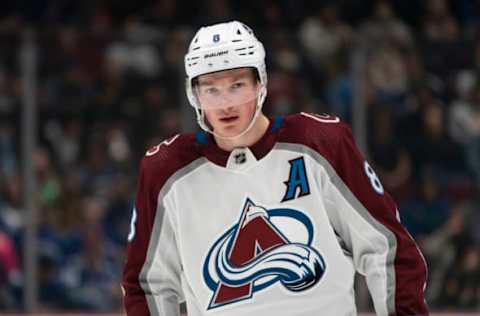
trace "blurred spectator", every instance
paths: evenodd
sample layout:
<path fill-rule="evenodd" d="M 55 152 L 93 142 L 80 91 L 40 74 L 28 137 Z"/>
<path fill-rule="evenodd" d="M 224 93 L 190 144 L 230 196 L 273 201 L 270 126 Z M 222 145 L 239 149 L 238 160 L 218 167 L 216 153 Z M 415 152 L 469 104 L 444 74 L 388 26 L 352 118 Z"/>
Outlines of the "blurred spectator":
<path fill-rule="evenodd" d="M 129 70 L 146 77 L 152 77 L 158 74 L 162 67 L 156 49 L 151 43 L 160 36 L 154 29 L 144 25 L 134 18 L 129 18 L 125 25 L 125 41 L 113 43 L 106 51 L 106 57 L 107 61 L 111 66 L 121 72 L 124 72 Z"/>
<path fill-rule="evenodd" d="M 345 61 L 343 64 L 339 63 L 337 68 L 328 68 L 327 74 L 328 80 L 325 85 L 325 98 L 329 108 L 325 110 L 339 116 L 343 121 L 351 122 L 352 117 L 352 112 L 351 112 L 353 101 L 353 85 L 350 74 L 348 72 L 348 68 Z M 313 111 L 317 111 L 320 109 L 316 109 Z"/>
<path fill-rule="evenodd" d="M 457 173 L 465 173 L 465 163 L 461 148 L 451 140 L 446 131 L 445 125 L 446 119 L 444 109 L 438 100 L 431 100 L 431 103 L 426 104 L 422 110 L 420 119 L 421 129 L 417 135 L 405 142 L 408 147 L 408 150 L 415 166 L 414 174 L 420 176 L 425 168 L 433 168 L 433 170 L 442 170 L 443 179 L 438 179 L 445 183 L 450 175 Z"/>
<path fill-rule="evenodd" d="M 419 185 L 415 189 L 414 194 L 411 198 L 404 201 L 400 206 L 400 213 L 402 221 L 414 238 L 422 240 L 437 230 L 447 222 L 451 203 L 442 190 L 441 183 L 438 179 L 439 177 L 435 174 L 433 169 L 424 169 Z"/>
<path fill-rule="evenodd" d="M 374 102 L 383 103 L 387 104 L 393 108 L 396 115 L 403 115 L 406 111 L 406 99 L 411 85 L 410 78 L 411 67 L 409 67 L 412 57 L 414 49 L 413 36 L 409 28 L 404 22 L 397 18 L 390 1 L 379 0 L 375 3 L 373 16 L 364 23 L 361 28 L 361 40 L 360 44 L 367 52 L 367 57 L 368 61 L 366 69 L 367 75 L 367 89 L 373 93 Z"/>
<path fill-rule="evenodd" d="M 73 119 L 69 120 L 64 120 L 64 126 L 60 125 L 58 121 L 52 120 L 47 123 L 45 127 L 45 135 L 53 149 L 58 160 L 57 162 L 61 171 L 67 171 L 77 163 L 80 157 L 80 150 L 82 133 L 83 127 L 81 123 L 78 119 Z"/>
<path fill-rule="evenodd" d="M 466 155 L 469 168 L 475 176 L 478 185 L 480 186 L 480 83 L 471 74 L 463 73 L 463 76 L 459 78 L 459 84 L 466 85 L 463 93 L 459 91 L 460 98 L 452 104 L 450 118 L 450 133 L 455 140 L 464 146 L 464 151 Z"/>
<path fill-rule="evenodd" d="M 39 310 L 43 312 L 52 312 L 70 307 L 68 301 L 65 291 L 65 287 L 59 277 L 59 267 L 62 254 L 58 252 L 55 246 L 55 241 L 52 240 L 50 243 L 40 243 L 40 249 L 38 261 L 38 286 L 41 290 L 39 293 Z"/>
<path fill-rule="evenodd" d="M 339 9 L 337 4 L 333 2 L 327 2 L 327 4 L 321 6 L 310 16 L 306 18 L 300 27 L 298 34 L 301 46 L 305 53 L 309 65 L 318 73 L 314 77 L 324 76 L 328 66 L 335 62 L 339 56 L 338 53 L 349 45 L 353 35 L 351 27 L 342 20 L 339 15 Z"/>
<path fill-rule="evenodd" d="M 477 41 L 474 48 L 474 70 L 478 73 L 480 73 L 480 41 Z M 480 38 L 480 33 L 479 36 Z"/>
<path fill-rule="evenodd" d="M 445 292 L 442 301 L 446 307 L 453 308 L 458 308 L 466 310 L 473 310 L 478 308 L 478 294 L 480 290 L 480 248 L 477 246 L 469 246 L 464 252 L 463 256 L 459 260 L 459 266 L 452 266 L 447 275 Z"/>
<path fill-rule="evenodd" d="M 0 222 L 8 234 L 15 237 L 23 226 L 22 209 L 22 197 L 23 187 L 20 176 L 16 171 L 12 176 L 0 178 Z"/>
<path fill-rule="evenodd" d="M 405 100 L 409 86 L 409 81 L 406 64 L 406 58 L 395 46 L 383 45 L 372 50 L 368 58 L 367 71 L 368 82 L 374 92 L 376 100 L 381 103 L 386 103 L 392 106 L 396 113 L 401 114 L 405 113 Z"/>
<path fill-rule="evenodd" d="M 271 71 L 269 78 L 269 97 L 266 101 L 265 108 L 272 115 L 285 115 L 286 113 L 290 113 L 295 110 L 297 106 L 301 106 L 299 101 L 305 96 L 300 93 L 301 89 L 301 82 L 297 76 L 287 71 L 281 70 L 276 71 Z"/>
<path fill-rule="evenodd" d="M 296 107 L 300 106 L 299 101 L 309 92 L 304 87 L 302 79 L 299 75 L 301 59 L 297 52 L 293 48 L 291 44 L 291 40 L 288 33 L 284 32 L 279 32 L 271 37 L 272 43 L 272 55 L 270 58 L 274 69 L 269 74 L 269 98 L 267 98 L 265 108 L 272 115 L 283 115 L 287 113 L 291 113 L 296 111 Z"/>
<path fill-rule="evenodd" d="M 40 204 L 40 207 L 49 207 L 53 205 L 60 196 L 60 186 L 57 174 L 52 163 L 51 157 L 49 153 L 46 148 L 40 147 L 35 150 L 33 157 L 33 162 L 36 173 L 36 178 L 38 190 L 38 200 Z"/>
<path fill-rule="evenodd" d="M 163 30 L 167 30 L 177 23 L 182 21 L 178 21 L 180 15 L 178 10 L 183 8 L 180 7 L 179 1 L 173 0 L 155 0 L 151 6 L 146 9 L 143 13 L 145 17 L 146 22 L 151 25 L 155 25 L 157 29 Z"/>
<path fill-rule="evenodd" d="M 472 237 L 468 228 L 469 218 L 460 208 L 456 207 L 451 209 L 448 221 L 440 228 L 430 235 L 420 241 L 420 245 L 426 258 L 429 263 L 430 279 L 426 294 L 432 306 L 443 307 L 458 307 L 456 300 L 460 299 L 459 294 L 461 288 L 467 288 L 471 287 L 468 283 L 460 285 L 453 275 L 457 270 L 461 274 L 470 270 L 478 269 L 478 263 L 471 259 L 464 260 L 465 254 L 472 244 Z M 478 305 L 478 296 L 476 300 Z M 463 260 L 464 264 L 460 264 Z"/>
<path fill-rule="evenodd" d="M 117 168 L 109 154 L 106 139 L 99 134 L 96 139 L 92 139 L 88 145 L 87 154 L 87 160 L 80 170 L 80 174 L 82 183 L 82 191 L 95 194 L 95 196 L 107 198 L 112 187 L 115 174 L 118 172 Z"/>
<path fill-rule="evenodd" d="M 199 11 L 197 15 L 195 15 L 195 19 L 197 19 L 193 22 L 197 25 L 205 25 L 222 22 L 229 19 L 234 16 L 234 12 L 232 10 L 231 1 L 225 0 L 206 0 L 201 3 L 202 4 L 198 7 Z M 189 4 L 192 5 L 191 1 Z"/>
<path fill-rule="evenodd" d="M 7 122 L 0 120 L 0 175 L 6 177 L 12 176 L 17 168 L 17 157 L 15 145 L 15 140 L 13 127 Z"/>
<path fill-rule="evenodd" d="M 447 0 L 429 0 L 427 3 L 427 11 L 423 21 L 423 32 L 424 40 L 421 44 L 423 55 L 427 69 L 434 74 L 445 80 L 457 69 L 471 67 L 472 63 L 472 49 L 471 44 L 467 41 L 463 41 L 462 35 L 460 31 L 458 23 L 452 15 Z"/>
<path fill-rule="evenodd" d="M 130 227 L 130 218 L 133 207 L 134 192 L 131 191 L 132 183 L 132 179 L 126 175 L 118 175 L 114 181 L 116 185 L 113 187 L 108 199 L 109 203 L 105 206 L 106 210 L 102 220 L 103 231 L 107 239 L 118 246 L 123 246 L 125 239 L 128 234 Z"/>
<path fill-rule="evenodd" d="M 429 40 L 436 41 L 453 41 L 457 39 L 459 31 L 457 23 L 451 14 L 449 9 L 449 5 L 447 0 L 427 0 L 427 12 L 424 18 L 424 22 L 423 29 L 424 34 Z"/>
<path fill-rule="evenodd" d="M 386 0 L 377 0 L 374 7 L 374 12 L 372 17 L 366 21 L 362 28 L 362 39 L 368 42 L 368 46 L 374 46 L 380 44 L 395 45 L 404 48 L 410 48 L 413 44 L 413 36 L 407 24 L 405 23 L 396 16 L 390 1 Z"/>
<path fill-rule="evenodd" d="M 121 297 L 118 281 L 119 270 L 121 265 L 121 256 L 119 256 L 119 248 L 115 246 L 106 238 L 102 224 L 106 211 L 106 205 L 101 200 L 91 197 L 87 197 L 82 201 L 82 205 L 81 246 L 81 251 L 68 257 L 66 261 L 62 266 L 60 274 L 60 278 L 64 280 L 68 299 L 73 308 L 84 310 L 109 311 L 115 310 L 120 305 L 119 300 Z"/>
<path fill-rule="evenodd" d="M 15 299 L 14 293 L 17 291 L 21 284 L 21 277 L 17 251 L 16 251 L 14 243 L 4 231 L 0 227 L 0 308 L 1 310 L 16 308 L 18 303 Z"/>
<path fill-rule="evenodd" d="M 406 149 L 396 136 L 396 124 L 392 108 L 386 105 L 381 105 L 370 108 L 370 115 L 371 121 L 369 125 L 371 127 L 369 135 L 369 146 L 370 158 L 373 165 L 387 191 L 391 193 L 396 199 L 400 199 L 406 186 L 411 179 L 411 173 L 412 169 L 410 156 Z"/>

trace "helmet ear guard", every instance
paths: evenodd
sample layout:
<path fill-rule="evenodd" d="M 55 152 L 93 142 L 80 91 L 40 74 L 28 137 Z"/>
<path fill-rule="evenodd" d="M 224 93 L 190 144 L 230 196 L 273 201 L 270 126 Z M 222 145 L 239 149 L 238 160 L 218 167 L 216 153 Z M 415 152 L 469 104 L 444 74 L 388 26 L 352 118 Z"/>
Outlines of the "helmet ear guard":
<path fill-rule="evenodd" d="M 201 108 L 200 102 L 194 92 L 194 79 L 201 75 L 226 70 L 241 68 L 255 68 L 261 87 L 257 99 L 256 111 L 248 128 L 244 132 L 234 137 L 239 137 L 249 130 L 260 113 L 267 94 L 267 78 L 265 62 L 265 51 L 263 45 L 255 36 L 250 28 L 241 22 L 235 21 L 226 23 L 222 23 L 200 28 L 190 43 L 188 52 L 185 56 L 185 68 L 187 76 L 186 81 L 186 92 L 190 105 L 194 107 L 199 125 L 202 129 L 208 132 L 213 133 L 212 129 L 206 121 L 204 112 Z"/>

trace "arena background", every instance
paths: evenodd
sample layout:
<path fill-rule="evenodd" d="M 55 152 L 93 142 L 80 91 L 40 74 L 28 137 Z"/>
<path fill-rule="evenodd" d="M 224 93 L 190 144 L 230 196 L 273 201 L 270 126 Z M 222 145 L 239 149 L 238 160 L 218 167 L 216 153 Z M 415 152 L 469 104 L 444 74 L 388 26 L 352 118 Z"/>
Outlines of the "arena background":
<path fill-rule="evenodd" d="M 244 0 L 175 1 L 66 0 L 1 1 L 0 8 L 0 313 L 72 313 L 81 314 L 122 313 L 120 282 L 139 161 L 147 148 L 180 131 L 196 131 L 195 119 L 184 93 L 183 57 L 192 34 L 199 26 L 237 18 L 253 27 L 266 48 L 269 85 L 265 111 L 272 116 L 302 111 L 335 114 L 351 124 L 359 145 L 398 204 L 402 220 L 419 244 L 428 262 L 430 276 L 425 295 L 432 310 L 439 315 L 480 314 L 480 198 L 480 0 L 305 1 L 294 0 L 266 1 Z M 363 281 L 359 277 L 357 299 L 359 311 L 372 313 L 372 306 Z"/>

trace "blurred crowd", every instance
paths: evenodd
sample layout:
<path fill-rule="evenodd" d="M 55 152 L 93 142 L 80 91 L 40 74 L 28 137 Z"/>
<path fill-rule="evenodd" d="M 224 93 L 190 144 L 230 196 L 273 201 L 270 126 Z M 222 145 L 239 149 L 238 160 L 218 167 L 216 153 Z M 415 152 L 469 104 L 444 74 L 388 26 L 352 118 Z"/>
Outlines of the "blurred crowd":
<path fill-rule="evenodd" d="M 90 0 L 2 1 L 0 14 L 0 311 L 21 311 L 23 307 L 23 236 L 26 211 L 22 204 L 24 185 L 21 175 L 21 119 L 22 83 L 20 61 L 23 31 L 33 28 L 36 42 L 38 127 L 36 132 L 38 143 L 33 157 L 37 184 L 35 199 L 39 214 L 38 275 L 40 310 L 45 311 L 121 311 L 121 291 L 119 283 L 135 190 L 138 163 L 147 148 L 178 132 L 196 130 L 194 116 L 187 103 L 184 91 L 183 57 L 192 34 L 199 26 L 236 18 L 250 25 L 266 47 L 269 84 L 265 111 L 272 116 L 302 111 L 333 113 L 351 123 L 358 103 L 368 113 L 366 154 L 387 189 L 398 203 L 402 221 L 419 244 L 429 265 L 429 281 L 426 294 L 431 309 L 480 309 L 480 0 L 293 1 L 163 0 L 140 1 Z M 367 302 L 360 302 L 360 311 L 371 308 Z"/>

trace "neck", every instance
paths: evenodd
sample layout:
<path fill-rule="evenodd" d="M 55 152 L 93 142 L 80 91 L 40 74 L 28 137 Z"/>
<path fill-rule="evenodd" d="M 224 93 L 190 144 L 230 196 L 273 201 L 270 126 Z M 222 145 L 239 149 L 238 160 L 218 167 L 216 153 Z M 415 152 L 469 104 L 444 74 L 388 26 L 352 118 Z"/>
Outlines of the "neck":
<path fill-rule="evenodd" d="M 232 139 L 227 139 L 219 138 L 214 136 L 216 142 L 218 146 L 222 149 L 226 151 L 231 151 L 236 148 L 243 147 L 248 147 L 254 144 L 265 134 L 267 130 L 269 125 L 269 121 L 267 117 L 262 113 L 260 113 L 251 129 L 240 137 Z"/>

